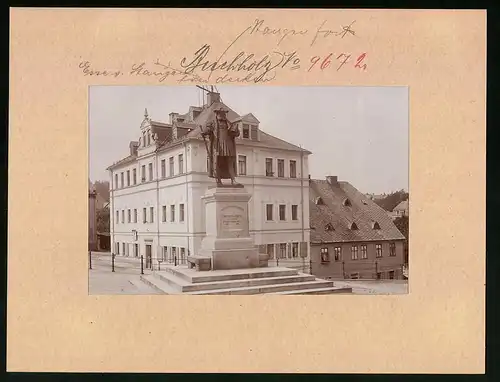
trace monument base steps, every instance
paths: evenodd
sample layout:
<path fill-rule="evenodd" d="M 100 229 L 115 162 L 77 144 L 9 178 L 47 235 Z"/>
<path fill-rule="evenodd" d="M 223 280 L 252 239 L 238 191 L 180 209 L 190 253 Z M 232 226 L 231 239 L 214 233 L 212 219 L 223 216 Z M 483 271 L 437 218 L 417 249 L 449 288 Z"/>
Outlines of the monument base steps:
<path fill-rule="evenodd" d="M 158 291 L 165 294 L 212 295 L 242 295 L 265 294 L 317 294 L 352 293 L 352 288 L 336 287 L 333 281 L 318 279 L 311 275 L 305 274 L 293 269 L 276 267 L 249 269 L 220 270 L 201 272 L 182 266 L 168 266 L 165 270 L 157 271 L 150 275 L 141 276 L 141 280 Z"/>

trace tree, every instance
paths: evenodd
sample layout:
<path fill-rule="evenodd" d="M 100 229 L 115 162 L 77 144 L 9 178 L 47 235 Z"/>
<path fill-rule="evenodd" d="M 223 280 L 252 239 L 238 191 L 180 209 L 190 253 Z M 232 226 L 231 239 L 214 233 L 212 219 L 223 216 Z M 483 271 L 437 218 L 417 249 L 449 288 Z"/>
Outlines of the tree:
<path fill-rule="evenodd" d="M 404 191 L 405 190 L 401 190 L 392 193 L 388 195 L 384 198 L 377 200 L 375 200 L 375 203 L 387 211 L 392 211 L 399 203 L 403 201 L 408 200 L 409 196 L 408 192 Z"/>
<path fill-rule="evenodd" d="M 408 245 L 409 233 L 409 220 L 408 216 L 404 216 L 400 217 L 397 217 L 394 221 L 394 223 L 398 229 L 404 236 L 406 240 L 405 239 L 404 246 L 404 260 L 407 265 L 408 263 L 408 259 L 409 249 Z"/>
<path fill-rule="evenodd" d="M 405 236 L 405 237 L 407 241 L 409 237 L 409 220 L 408 216 L 400 216 L 402 217 L 397 217 L 394 221 L 394 223 L 400 232 Z"/>
<path fill-rule="evenodd" d="M 110 231 L 110 215 L 109 208 L 101 208 L 103 209 L 99 209 L 96 211 L 97 219 L 97 232 L 102 233 L 109 233 Z"/>
<path fill-rule="evenodd" d="M 109 182 L 107 181 L 96 181 L 94 184 L 94 188 L 97 194 L 101 196 L 106 202 L 109 202 L 110 193 L 109 188 Z"/>

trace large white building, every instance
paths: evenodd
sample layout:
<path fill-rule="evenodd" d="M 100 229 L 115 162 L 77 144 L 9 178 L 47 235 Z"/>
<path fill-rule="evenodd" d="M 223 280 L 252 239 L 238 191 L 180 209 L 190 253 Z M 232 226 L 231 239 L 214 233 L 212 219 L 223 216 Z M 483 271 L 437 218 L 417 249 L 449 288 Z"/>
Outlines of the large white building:
<path fill-rule="evenodd" d="M 257 118 L 251 114 L 239 115 L 221 101 L 219 93 L 208 93 L 207 102 L 203 107 L 190 106 L 187 114 L 171 113 L 169 124 L 151 120 L 146 112 L 140 128 L 140 139 L 136 142 L 130 142 L 130 155 L 108 167 L 111 176 L 110 187 L 111 243 L 113 252 L 118 255 L 131 256 L 144 256 L 146 267 L 156 268 L 158 261 L 184 263 L 188 254 L 196 254 L 205 235 L 205 210 L 202 197 L 209 186 L 215 186 L 215 180 L 208 177 L 206 148 L 199 129 L 216 108 L 225 107 L 228 119 L 239 126 L 240 136 L 237 140 L 238 179 L 252 195 L 249 208 L 249 225 L 251 234 L 261 251 L 270 254 L 272 262 L 309 272 L 310 266 L 309 247 L 309 185 L 308 156 L 310 152 L 271 135 L 261 130 Z"/>

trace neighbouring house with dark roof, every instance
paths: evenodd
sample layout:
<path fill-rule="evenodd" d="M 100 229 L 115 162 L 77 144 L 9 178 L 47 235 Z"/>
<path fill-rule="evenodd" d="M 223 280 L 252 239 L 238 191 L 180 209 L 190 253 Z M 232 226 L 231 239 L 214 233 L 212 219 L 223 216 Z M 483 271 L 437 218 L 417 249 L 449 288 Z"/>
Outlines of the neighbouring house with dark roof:
<path fill-rule="evenodd" d="M 237 154 L 237 179 L 252 195 L 249 205 L 249 231 L 260 251 L 270 254 L 270 261 L 309 273 L 309 184 L 308 157 L 310 152 L 294 144 L 287 142 L 264 131 L 273 126 L 261 126 L 260 121 L 251 112 L 238 113 L 222 101 L 220 93 L 209 92 L 206 103 L 201 106 L 186 106 L 187 113 L 170 112 L 168 121 L 162 122 L 152 119 L 146 109 L 142 121 L 138 127 L 138 139 L 130 142 L 127 156 L 117 161 L 108 167 L 111 177 L 110 188 L 111 247 L 114 254 L 128 256 L 144 256 L 146 268 L 150 268 L 166 262 L 183 264 L 189 254 L 197 254 L 205 233 L 205 210 L 202 198 L 208 188 L 215 184 L 215 180 L 208 177 L 206 143 L 201 135 L 200 126 L 215 118 L 214 110 L 222 108 L 226 110 L 228 119 L 239 127 L 240 136 L 236 138 Z"/>
<path fill-rule="evenodd" d="M 347 182 L 338 180 L 336 176 L 329 176 L 324 180 L 310 179 L 309 203 L 310 207 L 310 239 L 311 265 L 312 273 L 318 277 L 336 279 L 403 279 L 404 245 L 405 238 L 396 227 L 388 213 Z"/>

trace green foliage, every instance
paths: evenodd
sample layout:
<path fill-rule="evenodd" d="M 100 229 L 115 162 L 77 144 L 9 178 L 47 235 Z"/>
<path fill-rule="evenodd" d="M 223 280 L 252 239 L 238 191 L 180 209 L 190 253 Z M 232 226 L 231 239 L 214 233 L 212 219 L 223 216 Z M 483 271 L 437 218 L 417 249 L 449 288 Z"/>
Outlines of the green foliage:
<path fill-rule="evenodd" d="M 403 216 L 401 217 L 397 217 L 394 221 L 394 223 L 400 232 L 405 236 L 406 240 L 408 240 L 409 236 L 409 220 L 408 216 Z"/>
<path fill-rule="evenodd" d="M 388 195 L 384 198 L 377 200 L 375 200 L 375 203 L 384 209 L 388 211 L 392 211 L 399 203 L 403 201 L 408 200 L 409 196 L 408 192 L 404 191 L 405 190 L 401 190 L 395 192 Z"/>
<path fill-rule="evenodd" d="M 110 216 L 109 209 L 107 208 L 102 208 L 104 209 L 99 209 L 96 211 L 97 219 L 97 232 L 102 233 L 109 233 L 110 231 Z"/>
<path fill-rule="evenodd" d="M 110 194 L 109 187 L 109 182 L 107 181 L 96 181 L 94 184 L 95 192 L 99 195 L 107 202 L 109 201 Z"/>

